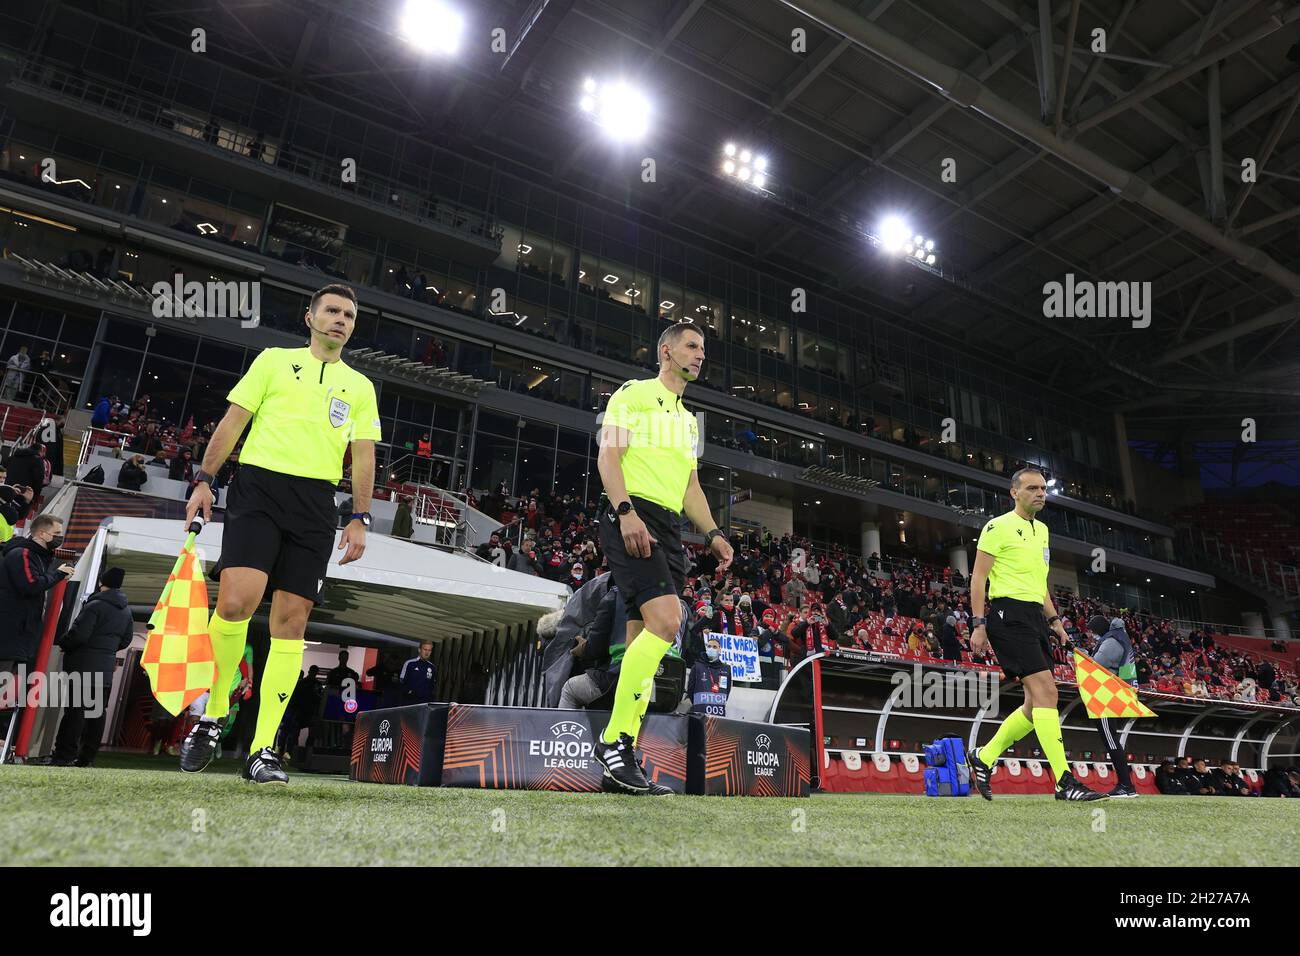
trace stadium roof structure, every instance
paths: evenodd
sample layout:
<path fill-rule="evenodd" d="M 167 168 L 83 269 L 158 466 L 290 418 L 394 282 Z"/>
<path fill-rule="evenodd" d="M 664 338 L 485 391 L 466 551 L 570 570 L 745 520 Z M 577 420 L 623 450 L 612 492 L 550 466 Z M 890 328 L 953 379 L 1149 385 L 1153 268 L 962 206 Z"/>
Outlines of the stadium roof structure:
<path fill-rule="evenodd" d="M 323 605 L 313 611 L 306 637 L 336 643 L 375 646 L 431 640 L 436 644 L 484 635 L 475 642 L 482 661 L 499 661 L 510 638 L 528 632 L 539 616 L 563 606 L 569 591 L 562 584 L 498 567 L 465 555 L 456 555 L 378 534 L 368 535 L 364 557 L 348 565 L 338 565 L 336 556 L 330 563 L 323 592 Z M 102 559 L 127 571 L 125 590 L 132 607 L 153 609 L 182 544 L 176 520 L 116 516 L 104 519 L 107 552 Z M 196 544 L 209 572 L 220 556 L 223 524 L 213 522 L 204 529 Z M 209 582 L 210 601 L 216 601 L 215 582 Z"/>
<path fill-rule="evenodd" d="M 450 56 L 433 57 L 396 34 L 400 0 L 281 0 L 273 4 L 215 0 L 198 5 L 65 0 L 58 15 L 85 14 L 187 49 L 199 16 L 208 34 L 208 57 L 404 133 L 505 168 L 755 266 L 786 281 L 810 282 L 993 361 L 1030 367 L 1045 386 L 1126 414 L 1130 438 L 1150 438 L 1189 427 L 1198 438 L 1240 429 L 1244 415 L 1294 428 L 1300 348 L 1300 123 L 1300 6 L 1278 0 L 1076 0 L 929 2 L 918 0 L 475 0 L 449 0 L 467 19 L 465 36 L 482 37 Z M 658 109 L 645 144 L 616 153 L 596 141 L 576 115 L 581 84 L 587 75 L 620 76 L 642 85 Z M 1151 282 L 1155 308 L 1148 329 L 1117 319 L 1044 319 L 1043 286 L 1070 273 L 1078 280 Z M 918 268 L 873 252 L 865 238 L 881 215 L 899 212 L 943 250 L 936 268 Z M 720 174 L 718 153 L 727 139 L 751 144 L 770 156 L 770 183 L 761 193 Z M 641 156 L 657 159 L 656 182 L 639 183 Z M 488 49 L 493 27 L 505 30 L 505 52 Z M 941 179 L 944 159 L 956 161 L 956 182 Z M 1242 181 L 1246 160 L 1254 161 L 1255 182 Z"/>

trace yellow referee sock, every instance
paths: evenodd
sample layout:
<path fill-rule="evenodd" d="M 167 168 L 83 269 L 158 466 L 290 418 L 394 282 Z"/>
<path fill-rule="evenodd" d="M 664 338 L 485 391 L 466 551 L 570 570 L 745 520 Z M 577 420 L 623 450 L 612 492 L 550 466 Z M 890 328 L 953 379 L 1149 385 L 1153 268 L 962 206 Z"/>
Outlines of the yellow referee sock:
<path fill-rule="evenodd" d="M 1058 785 L 1069 768 L 1065 755 L 1058 711 L 1052 708 L 1033 708 L 1032 713 L 1034 726 L 1041 750 L 1047 758 Z"/>
<path fill-rule="evenodd" d="M 615 743 L 622 732 L 635 739 L 638 734 L 644 707 L 648 702 L 658 665 L 669 647 L 668 642 L 646 629 L 637 636 L 622 658 L 612 715 L 601 739 L 606 743 Z"/>
<path fill-rule="evenodd" d="M 212 686 L 203 716 L 207 718 L 221 718 L 228 715 L 230 689 L 245 647 L 250 619 L 239 621 L 226 621 L 214 611 L 210 617 L 209 632 L 216 667 Z"/>
<path fill-rule="evenodd" d="M 979 760 L 992 769 L 996 761 L 1005 750 L 1034 730 L 1034 724 L 1024 713 L 1022 707 L 1017 707 L 1000 725 L 993 738 L 978 751 Z"/>
<path fill-rule="evenodd" d="M 259 707 L 254 737 L 250 746 L 250 755 L 265 747 L 272 747 L 279 727 L 291 696 L 299 679 L 305 646 L 304 640 L 281 639 L 272 637 L 270 648 L 259 686 Z"/>

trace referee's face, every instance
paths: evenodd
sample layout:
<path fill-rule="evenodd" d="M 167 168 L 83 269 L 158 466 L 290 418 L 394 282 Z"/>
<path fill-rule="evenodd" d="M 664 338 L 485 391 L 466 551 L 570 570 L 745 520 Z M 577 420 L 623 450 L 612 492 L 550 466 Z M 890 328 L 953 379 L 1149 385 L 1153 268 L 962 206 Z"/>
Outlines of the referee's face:
<path fill-rule="evenodd" d="M 351 299 L 335 294 L 325 294 L 318 301 L 315 309 L 306 316 L 314 338 L 328 349 L 341 349 L 348 341 L 354 329 L 356 317 L 355 304 Z"/>
<path fill-rule="evenodd" d="M 1036 472 L 1027 472 L 1019 478 L 1019 484 L 1011 489 L 1013 496 L 1021 507 L 1032 516 L 1041 511 L 1045 505 L 1047 490 L 1044 476 Z"/>
<path fill-rule="evenodd" d="M 675 344 L 667 347 L 667 354 L 672 367 L 680 372 L 689 381 L 696 381 L 700 375 L 705 356 L 704 336 L 696 330 L 691 329 L 682 334 Z"/>

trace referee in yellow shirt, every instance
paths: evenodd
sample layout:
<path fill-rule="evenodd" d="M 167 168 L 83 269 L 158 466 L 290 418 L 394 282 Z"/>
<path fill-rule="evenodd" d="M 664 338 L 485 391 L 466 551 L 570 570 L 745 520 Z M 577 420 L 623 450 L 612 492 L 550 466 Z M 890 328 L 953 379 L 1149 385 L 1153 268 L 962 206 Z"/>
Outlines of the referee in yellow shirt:
<path fill-rule="evenodd" d="M 1053 676 L 1052 629 L 1063 639 L 1067 636 L 1047 589 L 1050 554 L 1049 530 L 1036 516 L 1045 507 L 1047 490 L 1044 474 L 1029 467 L 1014 472 L 1010 492 L 1015 502 L 1014 509 L 987 522 L 979 538 L 971 585 L 972 627 L 970 645 L 973 653 L 983 653 L 990 644 L 1005 675 L 1021 680 L 1026 701 L 1000 725 L 991 741 L 970 756 L 971 771 L 982 797 L 992 800 L 991 775 L 998 757 L 1010 746 L 1033 730 L 1055 776 L 1057 800 L 1092 801 L 1106 796 L 1081 784 L 1068 770 L 1057 708 L 1058 693 Z M 988 583 L 987 617 L 985 587 Z"/>
<path fill-rule="evenodd" d="M 681 538 L 682 514 L 701 530 L 722 571 L 730 565 L 734 553 L 723 532 L 717 528 L 698 478 L 697 459 L 699 439 L 697 421 L 680 400 L 688 383 L 697 380 L 705 357 L 704 336 L 693 324 L 677 324 L 665 329 L 658 342 L 659 373 L 656 378 L 628 381 L 610 397 L 602 419 L 597 464 L 607 501 L 599 519 L 600 541 L 614 581 L 627 607 L 627 634 L 611 719 L 597 742 L 594 756 L 603 765 L 605 788 L 624 793 L 662 795 L 672 791 L 648 782 L 634 746 L 650 700 L 655 672 L 681 626 L 680 595 L 684 586 L 687 563 Z"/>
<path fill-rule="evenodd" d="M 341 361 L 341 353 L 356 326 L 357 295 L 346 285 L 330 284 L 315 292 L 303 319 L 310 333 L 310 346 L 295 349 L 269 348 L 260 353 L 228 396 L 230 406 L 210 441 L 187 508 L 186 527 L 200 511 L 210 521 L 213 499 L 211 483 L 251 420 L 251 428 L 242 448 L 238 474 L 229 491 L 220 562 L 212 575 L 219 579 L 218 597 L 209 627 L 217 671 L 204 715 L 184 740 L 179 761 L 183 772 L 203 771 L 214 755 L 228 708 L 227 690 L 245 648 L 249 620 L 270 587 L 270 650 L 261 676 L 255 733 L 242 776 L 253 783 L 288 783 L 274 747 L 275 735 L 301 672 L 307 618 L 324 584 L 336 527 L 335 491 L 341 478 L 344 452 L 351 447 L 353 513 L 338 546 L 345 565 L 364 553 L 380 426 L 373 383 Z"/>

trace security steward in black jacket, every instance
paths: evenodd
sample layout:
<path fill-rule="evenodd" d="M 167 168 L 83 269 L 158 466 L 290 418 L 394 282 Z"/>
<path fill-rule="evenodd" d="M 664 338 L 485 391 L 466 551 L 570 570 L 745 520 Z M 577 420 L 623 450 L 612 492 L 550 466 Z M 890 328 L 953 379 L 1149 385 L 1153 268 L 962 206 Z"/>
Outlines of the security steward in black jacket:
<path fill-rule="evenodd" d="M 120 568 L 110 568 L 101 575 L 99 590 L 86 601 L 74 623 L 60 643 L 65 653 L 63 670 L 78 680 L 82 690 L 84 707 L 69 707 L 64 713 L 56 738 L 52 764 L 59 766 L 91 766 L 100 745 L 115 670 L 117 653 L 129 646 L 133 636 L 133 621 L 126 596 L 121 589 L 125 572 Z"/>

